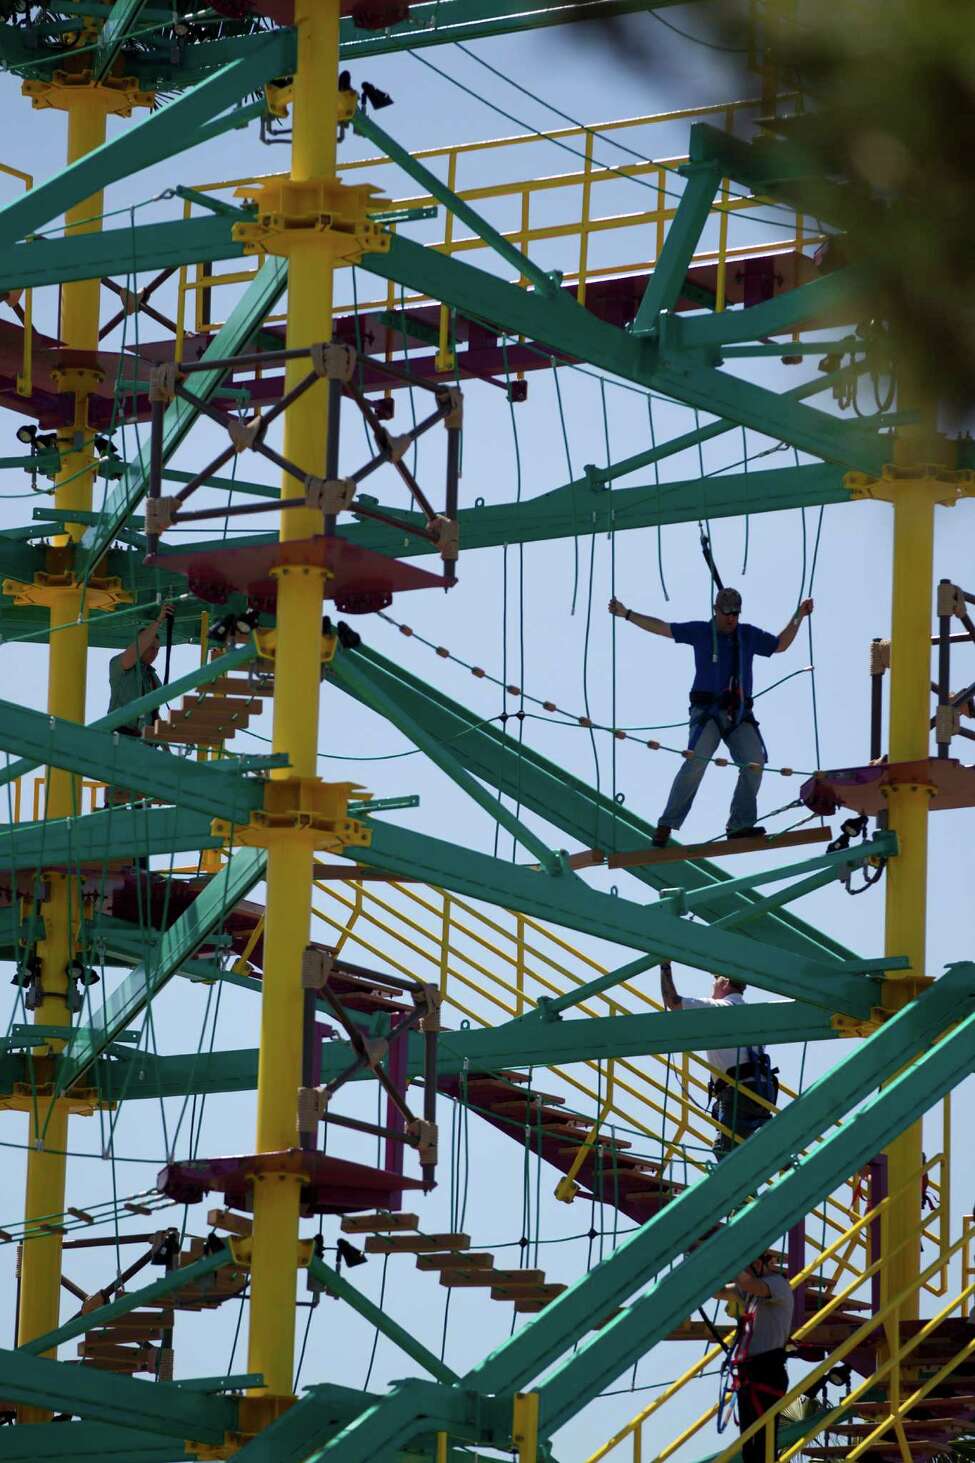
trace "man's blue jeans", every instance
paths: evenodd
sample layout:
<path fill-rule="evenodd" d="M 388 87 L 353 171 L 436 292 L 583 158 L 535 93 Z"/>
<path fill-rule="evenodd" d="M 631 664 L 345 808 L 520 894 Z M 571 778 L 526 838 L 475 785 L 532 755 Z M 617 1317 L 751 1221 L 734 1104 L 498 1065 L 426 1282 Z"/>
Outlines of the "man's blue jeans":
<path fill-rule="evenodd" d="M 673 783 L 667 804 L 658 822 L 678 830 L 687 816 L 708 763 L 724 740 L 733 759 L 739 764 L 757 763 L 758 771 L 741 764 L 727 824 L 728 831 L 754 826 L 757 820 L 757 797 L 762 778 L 762 768 L 766 760 L 766 751 L 757 727 L 753 722 L 744 721 L 735 726 L 729 716 L 722 712 L 712 713 L 703 708 L 691 707 L 689 746 L 695 755 L 684 762 Z"/>

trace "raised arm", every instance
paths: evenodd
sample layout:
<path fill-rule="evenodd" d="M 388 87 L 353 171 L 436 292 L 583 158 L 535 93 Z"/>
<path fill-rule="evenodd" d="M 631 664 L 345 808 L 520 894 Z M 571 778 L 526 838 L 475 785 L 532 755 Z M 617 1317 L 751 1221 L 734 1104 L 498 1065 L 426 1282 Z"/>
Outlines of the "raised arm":
<path fill-rule="evenodd" d="M 668 638 L 673 638 L 671 627 L 669 623 L 656 617 L 642 614 L 624 606 L 619 600 L 612 598 L 609 603 L 609 610 L 611 614 L 622 618 L 643 630 Z"/>
<path fill-rule="evenodd" d="M 799 606 L 795 614 L 783 631 L 779 635 L 775 653 L 780 653 L 788 649 L 793 642 L 803 619 L 812 613 L 815 602 L 811 599 L 806 599 Z"/>
<path fill-rule="evenodd" d="M 673 978 L 671 961 L 665 960 L 660 963 L 660 973 L 661 995 L 664 1006 L 669 1011 L 682 1009 L 683 1001 L 676 989 Z"/>
<path fill-rule="evenodd" d="M 158 616 L 142 629 L 135 640 L 122 652 L 121 665 L 122 669 L 128 670 L 133 668 L 152 642 L 158 637 L 161 625 L 173 614 L 172 606 L 166 603 L 161 606 Z"/>

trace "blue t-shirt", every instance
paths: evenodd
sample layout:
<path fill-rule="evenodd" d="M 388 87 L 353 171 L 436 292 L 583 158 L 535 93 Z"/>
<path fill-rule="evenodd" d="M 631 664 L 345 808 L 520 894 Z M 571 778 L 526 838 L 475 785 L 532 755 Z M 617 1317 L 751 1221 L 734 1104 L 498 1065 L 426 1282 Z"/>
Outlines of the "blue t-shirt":
<path fill-rule="evenodd" d="M 747 623 L 739 624 L 737 632 L 727 635 L 717 632 L 712 621 L 673 622 L 670 627 L 675 642 L 692 646 L 695 657 L 695 676 L 691 693 L 708 694 L 718 698 L 728 688 L 736 675 L 743 698 L 752 697 L 752 663 L 755 655 L 770 657 L 778 648 L 778 636 Z"/>

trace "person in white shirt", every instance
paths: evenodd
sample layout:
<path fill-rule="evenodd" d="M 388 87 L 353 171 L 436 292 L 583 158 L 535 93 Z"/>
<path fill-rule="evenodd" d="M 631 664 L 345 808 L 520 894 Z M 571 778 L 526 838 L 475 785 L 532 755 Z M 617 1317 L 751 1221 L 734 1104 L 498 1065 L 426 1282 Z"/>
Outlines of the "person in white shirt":
<path fill-rule="evenodd" d="M 714 1048 L 707 1051 L 707 1061 L 714 1070 L 709 1081 L 709 1097 L 712 1117 L 720 1124 L 713 1146 L 716 1162 L 725 1157 L 737 1143 L 750 1136 L 772 1116 L 770 1110 L 747 1095 L 735 1083 L 747 1084 L 751 1090 L 774 1104 L 778 1094 L 778 1082 L 764 1045 L 750 1045 L 744 1048 Z M 675 987 L 671 962 L 664 960 L 660 967 L 662 1002 L 668 1011 L 718 1006 L 723 1007 L 744 1004 L 744 983 L 722 976 L 715 976 L 710 998 L 682 997 Z"/>

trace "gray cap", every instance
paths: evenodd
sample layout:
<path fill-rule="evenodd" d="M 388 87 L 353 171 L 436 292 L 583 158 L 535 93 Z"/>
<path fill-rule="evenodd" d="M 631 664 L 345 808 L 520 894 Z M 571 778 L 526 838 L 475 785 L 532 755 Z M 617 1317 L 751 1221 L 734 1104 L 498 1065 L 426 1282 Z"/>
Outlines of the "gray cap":
<path fill-rule="evenodd" d="M 740 613 L 742 606 L 742 600 L 740 592 L 736 589 L 730 587 L 726 587 L 719 590 L 714 602 L 715 610 L 726 613 L 735 612 Z"/>

